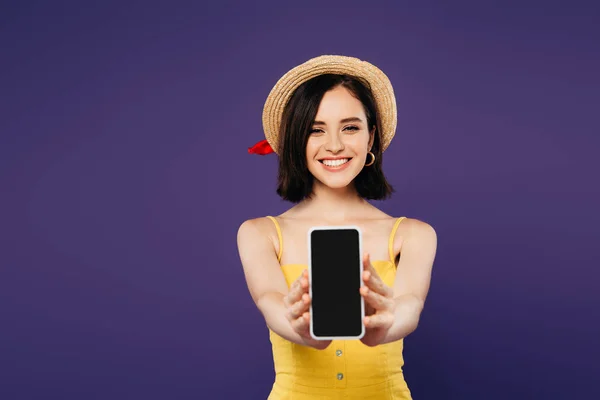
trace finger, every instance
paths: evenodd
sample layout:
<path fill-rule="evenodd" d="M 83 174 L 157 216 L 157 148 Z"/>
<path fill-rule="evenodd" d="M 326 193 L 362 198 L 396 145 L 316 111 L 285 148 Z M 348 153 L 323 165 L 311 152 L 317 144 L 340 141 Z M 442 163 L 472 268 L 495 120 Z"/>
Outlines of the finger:
<path fill-rule="evenodd" d="M 298 280 L 298 284 L 296 288 L 295 287 L 294 297 L 295 295 L 294 300 L 297 301 L 301 299 L 304 294 L 308 294 L 309 290 L 308 291 L 309 286 L 307 278 L 303 276 Z"/>
<path fill-rule="evenodd" d="M 365 317 L 364 320 L 365 327 L 372 329 L 375 328 L 388 328 L 392 326 L 394 319 L 393 313 L 379 313 L 374 315 Z"/>
<path fill-rule="evenodd" d="M 295 299 L 296 297 L 295 292 L 296 294 L 297 286 L 298 285 L 295 281 L 290 287 L 287 294 L 284 296 L 283 301 L 285 307 L 288 308 L 292 306 L 297 300 Z"/>
<path fill-rule="evenodd" d="M 383 281 L 379 276 L 374 268 L 370 262 L 367 254 L 366 260 L 365 267 L 363 274 L 363 280 L 370 289 L 375 291 L 385 296 L 392 297 L 393 293 L 392 289 L 387 285 Z"/>
<path fill-rule="evenodd" d="M 302 335 L 304 335 L 308 332 L 309 322 L 309 316 L 308 312 L 303 313 L 299 318 L 294 319 L 291 323 L 293 330 Z"/>
<path fill-rule="evenodd" d="M 363 259 L 363 280 L 366 282 L 373 279 L 373 276 L 377 276 L 377 273 L 372 264 L 370 260 L 370 255 L 369 253 L 365 253 L 365 255 Z"/>
<path fill-rule="evenodd" d="M 288 294 L 284 298 L 284 304 L 286 307 L 290 307 L 298 301 L 299 301 L 304 293 L 308 293 L 308 280 L 306 276 L 307 272 L 306 273 L 306 269 L 301 276 L 295 281 L 293 283 L 290 288 Z"/>
<path fill-rule="evenodd" d="M 393 297 L 393 290 L 382 281 L 378 276 L 374 275 L 369 275 L 368 279 L 364 280 L 365 284 L 370 290 L 380 294 L 385 297 L 389 298 Z"/>
<path fill-rule="evenodd" d="M 365 271 L 369 271 L 374 270 L 370 260 L 370 254 L 367 252 L 366 251 L 363 257 L 363 266 Z"/>
<path fill-rule="evenodd" d="M 308 311 L 310 302 L 310 297 L 306 294 L 304 294 L 301 299 L 290 307 L 288 311 L 287 316 L 290 321 L 299 318 L 303 313 Z"/>
<path fill-rule="evenodd" d="M 377 310 L 386 311 L 392 311 L 394 307 L 394 303 L 393 299 L 382 295 L 372 290 L 365 286 L 360 289 L 361 294 L 364 298 L 366 303 L 372 307 Z"/>
<path fill-rule="evenodd" d="M 309 281 L 308 270 L 304 270 L 302 274 L 300 279 L 299 279 L 302 292 L 303 293 L 308 293 Z"/>

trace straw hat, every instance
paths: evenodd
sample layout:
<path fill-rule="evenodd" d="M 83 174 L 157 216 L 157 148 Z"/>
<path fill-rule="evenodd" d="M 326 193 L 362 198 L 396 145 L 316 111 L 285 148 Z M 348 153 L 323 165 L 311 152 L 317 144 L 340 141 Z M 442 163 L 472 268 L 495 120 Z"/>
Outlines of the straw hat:
<path fill-rule="evenodd" d="M 279 130 L 284 108 L 295 90 L 303 83 L 318 75 L 327 74 L 342 74 L 354 76 L 365 82 L 372 92 L 376 103 L 381 122 L 382 152 L 388 147 L 395 133 L 397 121 L 397 115 L 396 102 L 393 88 L 388 78 L 380 69 L 369 63 L 353 57 L 334 55 L 323 55 L 311 59 L 292 69 L 280 78 L 271 91 L 264 105 L 262 119 L 263 127 L 266 139 L 249 149 L 251 153 L 265 154 L 269 152 L 277 152 Z"/>

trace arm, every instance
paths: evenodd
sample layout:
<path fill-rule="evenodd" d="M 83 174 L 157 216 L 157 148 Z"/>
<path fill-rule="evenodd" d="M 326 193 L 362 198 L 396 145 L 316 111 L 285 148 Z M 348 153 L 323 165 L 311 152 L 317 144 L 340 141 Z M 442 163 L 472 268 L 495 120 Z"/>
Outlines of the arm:
<path fill-rule="evenodd" d="M 381 343 L 389 343 L 406 337 L 416 329 L 420 318 L 429 289 L 432 269 L 437 249 L 437 234 L 431 226 L 424 222 L 413 220 L 412 225 L 402 244 L 401 255 L 393 288 L 394 301 L 395 305 L 393 323 Z"/>
<path fill-rule="evenodd" d="M 259 219 L 245 221 L 239 228 L 237 237 L 238 249 L 247 285 L 252 298 L 263 316 L 268 327 L 279 336 L 294 343 L 317 348 L 325 348 L 329 343 L 314 340 L 299 333 L 308 322 L 304 315 L 300 315 L 299 318 L 291 318 L 289 314 L 294 305 L 288 308 L 284 300 L 289 292 L 287 283 L 280 267 L 273 245 L 266 232 L 266 222 Z M 300 289 L 301 278 L 294 283 L 293 288 Z"/>

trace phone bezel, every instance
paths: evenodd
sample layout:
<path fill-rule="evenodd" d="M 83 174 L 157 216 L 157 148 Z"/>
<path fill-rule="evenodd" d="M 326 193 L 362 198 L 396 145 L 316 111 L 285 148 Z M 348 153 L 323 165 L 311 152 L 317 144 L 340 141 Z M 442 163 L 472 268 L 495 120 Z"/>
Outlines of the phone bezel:
<path fill-rule="evenodd" d="M 324 225 L 311 227 L 308 232 L 308 262 L 309 284 L 309 295 L 312 300 L 312 235 L 314 231 L 331 230 L 354 230 L 358 232 L 359 252 L 359 269 L 358 276 L 360 283 L 360 287 L 364 287 L 364 283 L 362 279 L 363 269 L 363 240 L 362 231 L 357 225 L 342 225 L 340 226 Z M 364 323 L 365 311 L 365 302 L 361 294 L 360 298 L 361 310 L 361 331 L 359 335 L 355 336 L 316 336 L 313 330 L 313 312 L 312 301 L 309 306 L 310 324 L 309 328 L 311 337 L 316 340 L 352 340 L 361 339 L 365 334 L 365 327 Z"/>

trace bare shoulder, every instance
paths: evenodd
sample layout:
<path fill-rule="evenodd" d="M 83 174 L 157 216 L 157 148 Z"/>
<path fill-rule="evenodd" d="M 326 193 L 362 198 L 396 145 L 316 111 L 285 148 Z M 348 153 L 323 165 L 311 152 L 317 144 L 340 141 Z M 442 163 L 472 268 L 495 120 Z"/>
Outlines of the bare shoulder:
<path fill-rule="evenodd" d="M 254 234 L 259 233 L 267 233 L 271 230 L 269 229 L 274 223 L 267 217 L 259 217 L 257 218 L 247 219 L 241 223 L 238 229 L 238 235 Z"/>
<path fill-rule="evenodd" d="M 281 271 L 276 249 L 273 242 L 273 235 L 277 241 L 277 232 L 274 224 L 268 217 L 261 217 L 246 220 L 241 223 L 238 229 L 237 240 L 239 255 L 246 279 L 249 290 L 256 303 L 264 294 L 273 292 L 284 293 L 287 291 L 287 286 L 284 276 Z"/>
<path fill-rule="evenodd" d="M 405 217 L 401 223 L 401 226 L 404 226 L 407 231 L 407 233 L 411 234 L 420 235 L 434 235 L 436 234 L 435 230 L 431 224 L 425 221 L 409 217 Z"/>
<path fill-rule="evenodd" d="M 410 237 L 428 238 L 431 239 L 435 238 L 437 234 L 433 226 L 429 223 L 425 221 L 421 220 L 415 218 L 405 217 L 399 225 L 404 228 L 404 231 L 407 239 Z"/>
<path fill-rule="evenodd" d="M 396 270 L 397 274 L 394 284 L 394 293 L 399 296 L 406 294 L 410 294 L 420 300 L 421 304 L 424 304 L 429 290 L 433 266 L 436 255 L 437 241 L 437 235 L 435 230 L 432 225 L 424 221 L 412 218 L 407 218 L 399 225 L 403 225 L 403 233 L 404 239 L 402 243 L 401 253 Z"/>
<path fill-rule="evenodd" d="M 400 223 L 394 239 L 394 247 L 396 255 L 406 249 L 406 246 L 423 246 L 423 248 L 429 248 L 435 250 L 437 246 L 437 232 L 431 224 L 425 221 L 414 218 L 404 217 Z"/>
<path fill-rule="evenodd" d="M 407 219 L 401 223 L 406 223 L 405 227 L 406 231 L 405 245 L 410 244 L 411 247 L 420 249 L 422 251 L 427 251 L 435 253 L 437 246 L 437 233 L 433 226 L 429 223 L 418 219 L 410 218 L 405 218 Z"/>
<path fill-rule="evenodd" d="M 267 241 L 273 243 L 273 237 L 277 238 L 277 233 L 273 222 L 267 217 L 256 217 L 258 218 L 247 219 L 240 224 L 237 234 L 238 246 L 241 244 L 256 244 Z"/>

